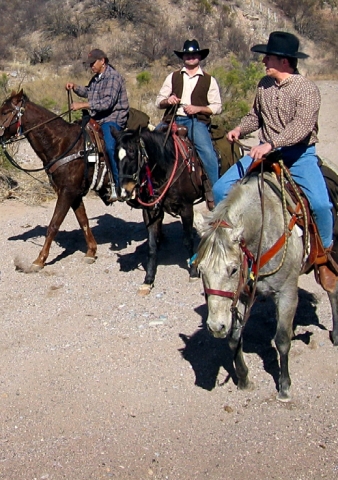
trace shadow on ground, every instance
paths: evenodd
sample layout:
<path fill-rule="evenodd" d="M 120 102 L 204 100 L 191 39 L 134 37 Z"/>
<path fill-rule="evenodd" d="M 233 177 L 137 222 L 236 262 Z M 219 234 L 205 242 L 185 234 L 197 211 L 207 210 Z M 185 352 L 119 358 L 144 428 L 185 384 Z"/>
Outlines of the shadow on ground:
<path fill-rule="evenodd" d="M 237 385 L 237 379 L 233 365 L 231 352 L 226 339 L 215 339 L 207 330 L 206 324 L 207 316 L 207 306 L 203 304 L 194 310 L 201 316 L 201 326 L 191 335 L 180 333 L 180 337 L 184 343 L 184 347 L 180 349 L 181 356 L 192 365 L 195 375 L 195 385 L 207 390 L 212 390 L 217 384 L 220 369 L 224 368 L 227 373 L 221 385 L 231 380 Z M 273 301 L 269 298 L 258 297 L 252 309 L 251 315 L 246 325 L 243 335 L 243 352 L 257 354 L 262 360 L 265 371 L 272 376 L 277 389 L 279 372 L 278 353 L 272 341 L 276 331 L 276 309 Z M 299 289 L 299 301 L 294 322 L 294 329 L 299 325 L 306 326 L 314 325 L 322 329 L 326 328 L 320 323 L 316 310 L 317 300 L 315 296 L 303 289 Z M 299 340 L 309 344 L 312 333 L 309 331 L 295 336 L 292 340 Z"/>
<path fill-rule="evenodd" d="M 110 249 L 116 252 L 121 271 L 126 272 L 136 270 L 142 264 L 144 268 L 147 260 L 147 231 L 142 219 L 138 222 L 127 221 L 109 214 L 105 214 L 100 216 L 90 218 L 90 224 L 96 221 L 96 225 L 91 228 L 95 239 L 99 245 L 110 244 Z M 183 245 L 183 231 L 181 222 L 179 221 L 169 223 L 163 225 L 163 241 L 159 249 L 158 256 L 158 265 L 178 265 L 180 268 L 187 269 L 187 264 L 188 254 Z M 64 250 L 59 255 L 47 261 L 46 265 L 52 265 L 69 256 L 78 251 L 86 252 L 86 245 L 83 233 L 80 228 L 70 231 L 66 231 L 61 228 L 56 237 L 55 242 Z M 47 228 L 37 224 L 35 227 L 27 229 L 22 233 L 8 238 L 11 241 L 17 241 L 30 242 L 37 245 L 36 257 L 42 247 L 46 233 Z M 122 252 L 128 247 L 135 243 L 135 250 L 131 252 Z"/>

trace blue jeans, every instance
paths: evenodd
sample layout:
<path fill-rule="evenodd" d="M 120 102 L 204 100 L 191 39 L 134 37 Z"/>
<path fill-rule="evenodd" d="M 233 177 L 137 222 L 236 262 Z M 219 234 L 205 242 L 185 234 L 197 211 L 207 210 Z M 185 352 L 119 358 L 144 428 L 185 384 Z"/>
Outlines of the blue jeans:
<path fill-rule="evenodd" d="M 211 139 L 208 127 L 205 123 L 199 121 L 195 118 L 180 116 L 176 116 L 175 121 L 178 125 L 186 126 L 188 130 L 188 138 L 192 141 L 201 160 L 204 168 L 211 184 L 214 185 L 218 179 L 218 160 Z"/>
<path fill-rule="evenodd" d="M 121 130 L 120 126 L 114 122 L 107 122 L 101 124 L 105 145 L 106 150 L 109 160 L 116 188 L 119 186 L 119 175 L 117 163 L 116 159 L 115 154 L 116 141 L 111 132 L 109 127 L 113 127 L 117 130 Z"/>
<path fill-rule="evenodd" d="M 333 218 L 331 209 L 332 205 L 330 201 L 325 181 L 318 165 L 318 160 L 316 153 L 315 146 L 295 145 L 297 146 L 283 147 L 280 149 L 284 163 L 289 169 L 296 183 L 302 188 L 309 202 L 324 248 L 328 248 L 331 245 L 333 236 Z M 217 182 L 213 188 L 214 201 L 216 205 L 226 197 L 234 183 L 244 176 L 252 161 L 250 156 L 246 155 L 230 168 Z"/>

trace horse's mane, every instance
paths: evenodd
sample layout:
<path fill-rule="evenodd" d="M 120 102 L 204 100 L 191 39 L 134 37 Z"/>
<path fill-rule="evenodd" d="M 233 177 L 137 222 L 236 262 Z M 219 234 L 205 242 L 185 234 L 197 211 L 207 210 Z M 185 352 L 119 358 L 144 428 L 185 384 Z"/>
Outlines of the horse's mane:
<path fill-rule="evenodd" d="M 253 188 L 250 188 L 250 184 L 244 185 L 237 183 L 231 190 L 225 200 L 221 201 L 212 212 L 205 217 L 204 227 L 202 233 L 202 237 L 198 249 L 197 263 L 205 263 L 214 262 L 211 264 L 217 267 L 217 262 L 222 259 L 226 259 L 238 251 L 239 233 L 243 231 L 242 217 L 242 213 L 254 200 L 252 197 Z M 225 224 L 229 225 L 229 229 L 220 225 Z"/>

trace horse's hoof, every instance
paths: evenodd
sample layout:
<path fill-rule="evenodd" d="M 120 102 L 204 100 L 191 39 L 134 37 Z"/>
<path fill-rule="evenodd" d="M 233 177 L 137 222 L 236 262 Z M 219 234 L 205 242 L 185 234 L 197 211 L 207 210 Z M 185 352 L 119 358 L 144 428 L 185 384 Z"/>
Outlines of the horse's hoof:
<path fill-rule="evenodd" d="M 87 264 L 91 264 L 95 263 L 96 259 L 96 257 L 86 256 L 84 258 L 84 262 Z"/>
<path fill-rule="evenodd" d="M 291 401 L 291 397 L 290 397 L 289 393 L 283 392 L 285 393 L 279 392 L 276 398 L 279 401 L 285 403 L 287 403 Z"/>
<path fill-rule="evenodd" d="M 189 276 L 189 282 L 197 282 L 195 281 L 199 280 L 199 276 Z"/>
<path fill-rule="evenodd" d="M 255 389 L 255 385 L 252 381 L 248 380 L 245 382 L 240 382 L 239 380 L 237 387 L 240 390 L 253 391 Z"/>
<path fill-rule="evenodd" d="M 155 284 L 142 284 L 138 289 L 138 295 L 143 296 L 149 295 L 154 285 Z"/>
<path fill-rule="evenodd" d="M 41 271 L 44 267 L 44 265 L 36 264 L 34 263 L 30 266 L 29 271 L 31 273 L 36 273 Z"/>

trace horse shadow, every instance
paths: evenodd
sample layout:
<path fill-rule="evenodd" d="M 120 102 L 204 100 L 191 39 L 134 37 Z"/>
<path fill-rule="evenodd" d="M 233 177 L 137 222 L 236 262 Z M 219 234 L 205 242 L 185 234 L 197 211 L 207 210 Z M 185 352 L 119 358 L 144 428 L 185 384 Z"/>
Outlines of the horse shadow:
<path fill-rule="evenodd" d="M 134 242 L 138 244 L 133 252 L 127 253 L 117 253 L 117 263 L 120 264 L 120 270 L 124 272 L 129 272 L 138 269 L 141 263 L 145 269 L 147 259 L 148 247 L 148 242 L 147 231 L 142 218 L 137 222 L 126 221 L 120 218 L 107 214 L 89 218 L 90 223 L 96 221 L 96 225 L 91 228 L 95 239 L 98 245 L 110 244 L 110 250 L 117 252 L 121 252 Z M 185 247 L 177 248 L 177 242 L 181 241 L 183 245 L 183 234 L 181 221 L 163 224 L 163 238 L 158 254 L 158 261 L 159 265 L 177 265 L 181 268 L 188 270 L 187 261 L 187 253 Z M 45 265 L 53 265 L 79 251 L 83 251 L 85 254 L 87 248 L 85 240 L 80 228 L 76 228 L 71 231 L 59 230 L 54 242 L 64 250 L 53 258 L 48 261 Z M 37 225 L 34 227 L 27 229 L 22 233 L 8 237 L 8 241 L 15 241 L 20 240 L 26 242 L 31 242 L 42 248 L 41 240 L 46 236 L 47 226 Z M 195 237 L 197 242 L 198 236 L 195 231 Z"/>
<path fill-rule="evenodd" d="M 106 214 L 89 218 L 90 223 L 96 220 L 96 225 L 91 228 L 94 237 L 98 245 L 110 244 L 110 249 L 114 251 L 120 251 L 126 248 L 134 242 L 139 242 L 146 239 L 146 233 L 144 230 L 143 222 L 128 222 L 120 218 L 114 217 L 109 214 Z M 86 252 L 87 246 L 84 237 L 80 228 L 77 228 L 71 231 L 59 230 L 54 242 L 64 250 L 51 260 L 47 262 L 47 265 L 52 265 L 69 256 L 78 251 Z M 40 239 L 46 237 L 47 227 L 39 225 L 28 229 L 24 232 L 7 238 L 10 242 L 20 240 L 26 242 L 31 242 L 42 247 Z"/>
<path fill-rule="evenodd" d="M 191 364 L 195 374 L 195 385 L 210 391 L 217 385 L 225 385 L 231 380 L 236 386 L 238 381 L 233 364 L 233 356 L 226 339 L 215 339 L 208 331 L 206 326 L 207 314 L 207 305 L 203 304 L 194 310 L 201 316 L 201 326 L 191 335 L 180 333 L 180 337 L 184 343 L 184 347 L 179 350 L 183 358 Z M 276 306 L 271 298 L 258 297 L 252 308 L 250 317 L 243 332 L 243 352 L 257 354 L 262 360 L 264 369 L 273 379 L 277 390 L 280 371 L 279 369 L 278 354 L 272 342 L 276 332 Z M 316 309 L 318 301 L 314 295 L 303 289 L 299 289 L 299 300 L 293 327 L 314 325 L 322 329 L 326 329 L 319 321 Z M 312 332 L 294 335 L 293 340 L 299 340 L 309 345 Z M 223 382 L 218 383 L 218 378 L 221 367 L 227 372 Z"/>
<path fill-rule="evenodd" d="M 188 266 L 187 262 L 188 258 L 188 253 L 183 244 L 183 232 L 181 220 L 161 225 L 163 235 L 158 250 L 158 255 L 157 264 L 162 266 L 177 265 L 178 267 L 188 271 Z M 143 222 L 140 224 L 140 229 L 146 238 L 142 244 L 136 246 L 135 250 L 133 252 L 125 253 L 119 253 L 117 262 L 120 264 L 120 271 L 127 272 L 138 269 L 141 264 L 145 270 L 148 254 L 148 248 L 147 229 Z M 196 247 L 199 238 L 195 230 L 194 233 Z"/>

